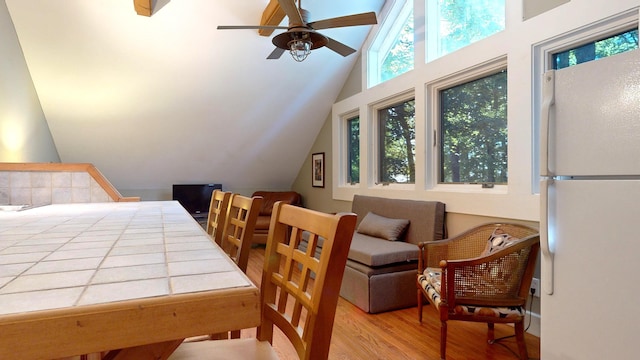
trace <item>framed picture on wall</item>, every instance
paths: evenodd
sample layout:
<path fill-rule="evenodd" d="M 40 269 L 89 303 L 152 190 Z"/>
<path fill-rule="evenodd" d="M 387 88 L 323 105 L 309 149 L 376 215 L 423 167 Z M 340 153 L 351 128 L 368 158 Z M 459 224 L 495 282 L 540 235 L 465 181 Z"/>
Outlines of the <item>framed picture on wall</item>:
<path fill-rule="evenodd" d="M 324 152 L 320 153 L 316 153 L 312 154 L 312 187 L 319 187 L 324 188 L 324 176 L 325 178 L 324 165 L 325 153 Z"/>

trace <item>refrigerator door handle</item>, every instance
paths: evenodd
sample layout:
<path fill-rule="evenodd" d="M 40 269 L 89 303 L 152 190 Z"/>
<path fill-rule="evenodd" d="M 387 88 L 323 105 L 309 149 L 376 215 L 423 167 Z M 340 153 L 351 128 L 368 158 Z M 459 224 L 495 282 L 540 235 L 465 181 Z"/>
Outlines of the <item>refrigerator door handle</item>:
<path fill-rule="evenodd" d="M 542 96 L 543 96 L 541 108 L 540 135 L 540 157 L 539 161 L 540 165 L 540 176 L 552 176 L 548 165 L 549 143 L 549 125 L 551 108 L 555 101 L 555 70 L 548 70 L 543 77 Z"/>
<path fill-rule="evenodd" d="M 541 267 L 542 265 L 542 274 L 545 276 L 541 276 L 542 287 L 546 294 L 552 295 L 554 290 L 553 285 L 553 253 L 549 242 L 548 215 L 549 210 L 548 205 L 548 189 L 551 184 L 553 184 L 554 179 L 542 179 L 540 185 L 540 235 L 540 243 L 542 258 Z"/>

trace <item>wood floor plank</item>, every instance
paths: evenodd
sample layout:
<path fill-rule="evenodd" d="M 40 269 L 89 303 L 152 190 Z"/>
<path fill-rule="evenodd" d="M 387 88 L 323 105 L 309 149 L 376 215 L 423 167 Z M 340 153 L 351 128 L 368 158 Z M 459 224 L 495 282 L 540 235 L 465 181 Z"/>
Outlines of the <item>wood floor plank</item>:
<path fill-rule="evenodd" d="M 436 310 L 431 305 L 425 305 L 422 324 L 418 323 L 416 307 L 376 314 L 367 314 L 340 297 L 336 314 L 329 357 L 332 360 L 372 360 L 383 359 L 388 360 L 439 359 L 440 324 Z M 515 337 L 505 339 L 495 344 L 488 344 L 486 340 L 486 324 L 454 321 L 450 321 L 448 327 L 447 360 L 509 360 L 518 359 Z M 247 274 L 258 286 L 261 279 L 261 271 L 264 259 L 264 247 L 255 247 L 251 251 Z M 298 358 L 283 336 L 274 336 L 274 346 L 283 360 Z M 540 346 L 539 338 L 527 333 L 525 337 L 530 358 L 539 360 Z M 495 324 L 495 338 L 513 335 L 513 327 L 505 324 Z M 244 329 L 241 337 L 255 337 L 255 329 Z"/>

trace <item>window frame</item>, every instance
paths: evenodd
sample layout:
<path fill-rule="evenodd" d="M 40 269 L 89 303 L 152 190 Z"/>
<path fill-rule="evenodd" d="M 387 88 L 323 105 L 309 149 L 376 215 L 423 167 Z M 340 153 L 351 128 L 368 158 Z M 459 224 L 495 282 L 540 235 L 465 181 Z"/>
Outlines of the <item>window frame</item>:
<path fill-rule="evenodd" d="M 392 79 L 381 81 L 381 68 L 387 54 L 398 37 L 404 26 L 410 14 L 414 11 L 413 6 L 413 0 L 398 0 L 393 3 L 383 22 L 379 27 L 373 40 L 367 50 L 367 65 L 366 69 L 367 87 L 370 88 Z M 413 53 L 414 63 L 413 68 L 415 68 L 415 63 L 416 55 L 414 46 L 414 55 Z M 415 42 L 415 32 L 414 34 L 414 44 Z M 415 23 L 414 25 L 414 33 L 415 31 Z"/>
<path fill-rule="evenodd" d="M 345 172 L 345 184 L 352 186 L 358 185 L 362 176 L 360 162 L 361 156 L 360 158 L 361 135 L 361 118 L 358 112 L 353 112 L 355 113 L 348 114 L 344 116 L 343 120 L 345 127 L 344 137 L 345 143 L 345 153 L 346 159 L 344 164 Z M 359 173 L 359 177 L 357 182 L 352 181 L 351 176 L 352 155 L 350 149 L 351 151 L 351 139 L 352 131 L 351 122 L 357 118 L 359 123 L 358 130 L 358 144 L 359 158 L 358 163 Z"/>
<path fill-rule="evenodd" d="M 416 188 L 416 183 L 383 183 L 379 182 L 380 174 L 381 155 L 382 151 L 380 141 L 381 140 L 380 127 L 379 110 L 411 100 L 416 101 L 415 91 L 411 90 L 383 100 L 379 102 L 374 103 L 369 106 L 369 121 L 368 126 L 370 130 L 367 140 L 369 157 L 368 170 L 369 168 L 368 179 L 369 187 L 379 188 L 383 187 L 391 189 L 408 190 L 412 190 Z M 416 164 L 418 157 L 416 148 L 415 161 Z M 417 132 L 414 126 L 414 131 L 417 141 Z M 414 109 L 414 117 L 417 116 Z"/>
<path fill-rule="evenodd" d="M 509 184 L 495 184 L 491 187 L 484 187 L 482 183 L 471 184 L 449 183 L 440 183 L 441 160 L 442 156 L 440 149 L 441 144 L 442 125 L 440 117 L 441 113 L 440 104 L 440 91 L 444 90 L 492 75 L 498 72 L 507 70 L 507 87 L 509 83 L 507 60 L 506 55 L 477 65 L 433 82 L 426 85 L 427 123 L 429 126 L 427 128 L 427 139 L 431 138 L 431 143 L 429 147 L 432 149 L 430 156 L 427 156 L 427 187 L 435 191 L 468 193 L 472 192 L 507 193 Z M 509 130 L 509 118 L 507 113 L 507 133 Z M 507 165 L 507 172 L 509 173 L 510 162 L 508 160 Z M 507 105 L 509 95 L 507 91 Z M 506 136 L 508 141 L 509 135 Z"/>
<path fill-rule="evenodd" d="M 425 4 L 425 45 L 425 62 L 427 63 L 449 55 L 487 38 L 494 36 L 499 33 L 505 31 L 507 24 L 507 0 L 504 0 L 505 13 L 504 14 L 504 25 L 502 29 L 487 36 L 469 43 L 457 49 L 445 54 L 441 54 L 440 31 L 431 31 L 432 27 L 432 23 L 437 28 L 440 22 L 439 0 L 424 0 Z"/>
<path fill-rule="evenodd" d="M 349 178 L 348 169 L 350 165 L 349 158 L 349 135 L 350 131 L 349 126 L 349 120 L 358 117 L 360 120 L 360 127 L 359 144 L 360 154 L 362 154 L 362 148 L 363 144 L 362 137 L 362 117 L 359 110 L 350 110 L 339 115 L 339 131 L 338 131 L 340 139 L 339 153 L 340 153 L 339 157 L 338 172 L 337 170 L 339 187 L 353 188 L 357 188 L 359 187 L 363 177 L 362 170 L 362 156 L 360 159 L 360 181 L 356 183 L 349 182 Z"/>

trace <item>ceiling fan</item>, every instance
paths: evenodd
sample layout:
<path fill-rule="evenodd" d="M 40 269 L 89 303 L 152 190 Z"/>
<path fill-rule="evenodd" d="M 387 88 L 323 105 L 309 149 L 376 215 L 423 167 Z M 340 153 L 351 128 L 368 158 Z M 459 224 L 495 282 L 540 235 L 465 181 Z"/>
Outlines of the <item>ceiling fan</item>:
<path fill-rule="evenodd" d="M 377 24 L 375 12 L 370 12 L 345 16 L 310 22 L 308 21 L 310 13 L 301 7 L 301 0 L 298 1 L 298 7 L 296 7 L 295 0 L 277 0 L 280 6 L 289 19 L 289 27 L 260 25 L 254 26 L 217 26 L 218 30 L 239 29 L 285 29 L 288 30 L 273 37 L 272 43 L 277 47 L 266 59 L 279 59 L 287 49 L 296 61 L 301 62 L 309 55 L 311 51 L 325 46 L 335 52 L 345 57 L 357 51 L 356 50 L 338 41 L 317 32 L 316 30 L 353 26 Z"/>

